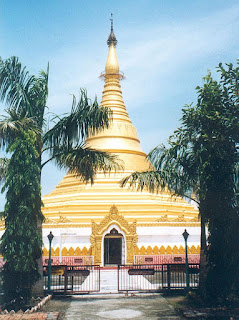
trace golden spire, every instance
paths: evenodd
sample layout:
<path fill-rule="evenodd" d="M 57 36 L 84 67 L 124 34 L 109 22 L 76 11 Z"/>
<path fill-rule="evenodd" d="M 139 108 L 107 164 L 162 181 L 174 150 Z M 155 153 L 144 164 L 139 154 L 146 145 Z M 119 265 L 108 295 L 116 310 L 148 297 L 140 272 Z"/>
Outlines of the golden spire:
<path fill-rule="evenodd" d="M 122 156 L 119 157 L 124 161 L 126 170 L 130 167 L 132 168 L 136 162 L 143 162 L 146 155 L 141 148 L 136 129 L 133 125 L 130 119 L 123 100 L 120 82 L 124 77 L 123 73 L 119 69 L 119 63 L 117 58 L 116 49 L 117 40 L 113 28 L 113 20 L 111 14 L 111 31 L 107 41 L 109 48 L 108 55 L 105 67 L 105 72 L 102 73 L 100 77 L 104 79 L 105 83 L 102 95 L 101 105 L 111 108 L 113 112 L 113 120 L 109 128 L 93 136 L 88 137 L 86 141 L 86 145 L 96 149 L 102 150 Z M 130 155 L 142 158 L 141 160 L 137 159 L 132 159 Z M 143 167 L 145 167 L 144 163 Z"/>
<path fill-rule="evenodd" d="M 108 75 L 115 75 L 119 76 L 119 65 L 116 53 L 116 50 L 114 45 L 113 42 L 112 42 L 109 47 L 108 57 L 107 60 L 105 68 L 105 76 Z"/>
<path fill-rule="evenodd" d="M 119 64 L 116 52 L 117 39 L 114 33 L 113 26 L 113 16 L 111 13 L 111 31 L 107 41 L 107 44 L 109 47 L 108 55 L 105 67 L 105 72 L 102 73 L 101 76 L 105 81 L 104 89 L 103 91 L 101 105 L 110 107 L 113 111 L 113 116 L 114 120 L 131 122 L 130 120 L 123 100 L 121 87 L 120 84 L 120 80 L 124 79 L 124 75 L 119 69 Z"/>

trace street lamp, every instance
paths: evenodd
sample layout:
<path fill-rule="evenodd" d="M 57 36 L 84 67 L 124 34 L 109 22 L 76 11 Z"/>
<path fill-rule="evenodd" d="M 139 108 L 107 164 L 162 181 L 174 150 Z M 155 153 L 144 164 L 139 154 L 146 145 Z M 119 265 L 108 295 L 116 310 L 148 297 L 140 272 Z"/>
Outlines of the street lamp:
<path fill-rule="evenodd" d="M 185 252 L 186 260 L 185 258 L 186 266 L 186 286 L 188 292 L 189 290 L 189 275 L 188 260 L 187 245 L 187 241 L 189 234 L 186 229 L 185 230 L 182 235 L 183 235 L 185 242 Z"/>
<path fill-rule="evenodd" d="M 48 236 L 47 235 L 49 242 L 49 252 L 48 267 L 48 291 L 51 291 L 51 244 L 54 237 L 54 236 L 50 230 L 50 232 Z"/>

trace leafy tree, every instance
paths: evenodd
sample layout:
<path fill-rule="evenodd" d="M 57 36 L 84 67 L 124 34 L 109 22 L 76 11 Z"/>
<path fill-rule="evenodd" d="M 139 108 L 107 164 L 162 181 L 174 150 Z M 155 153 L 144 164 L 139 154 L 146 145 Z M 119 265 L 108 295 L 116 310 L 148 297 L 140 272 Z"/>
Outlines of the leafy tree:
<path fill-rule="evenodd" d="M 4 266 L 3 277 L 3 281 L 4 299 L 7 307 L 13 308 L 17 310 L 25 306 L 31 297 L 31 289 L 33 285 L 39 278 L 37 259 L 41 257 L 42 244 L 41 237 L 38 227 L 38 223 L 43 221 L 43 216 L 41 212 L 41 201 L 39 176 L 40 170 L 38 163 L 39 154 L 36 148 L 36 140 L 37 136 L 35 132 L 30 130 L 25 130 L 20 132 L 18 137 L 8 147 L 8 151 L 13 154 L 9 162 L 6 174 L 6 178 L 3 190 L 7 190 L 6 196 L 7 200 L 4 213 L 5 225 L 6 231 L 2 237 L 1 248 L 6 262 Z"/>
<path fill-rule="evenodd" d="M 18 219 L 19 211 L 15 210 L 9 213 L 9 203 L 13 198 L 12 193 L 16 192 L 25 186 L 20 184 L 26 181 L 22 178 L 17 181 L 18 185 L 14 189 L 8 177 L 15 172 L 11 162 L 18 159 L 25 151 L 19 149 L 15 143 L 20 143 L 19 139 L 29 141 L 29 139 L 23 135 L 29 133 L 29 129 L 34 131 L 34 145 L 29 151 L 33 152 L 25 165 L 24 173 L 31 166 L 38 165 L 38 170 L 34 170 L 35 179 L 37 177 L 39 185 L 41 181 L 41 171 L 44 165 L 53 160 L 61 168 L 66 168 L 80 177 L 86 182 L 93 182 L 97 170 L 101 170 L 104 172 L 119 168 L 116 157 L 107 153 L 89 148 L 84 146 L 84 140 L 88 135 L 99 131 L 110 125 L 111 113 L 109 109 L 105 107 L 99 106 L 96 99 L 92 103 L 85 90 L 81 90 L 80 100 L 77 102 L 74 95 L 70 114 L 61 117 L 56 116 L 51 119 L 55 125 L 50 129 L 46 128 L 49 121 L 47 112 L 48 82 L 49 67 L 46 72 L 42 70 L 38 77 L 29 74 L 16 57 L 12 57 L 6 60 L 0 60 L 0 99 L 7 107 L 6 116 L 2 116 L 0 123 L 0 147 L 12 153 L 11 160 L 8 168 L 1 171 L 2 178 L 6 175 L 7 179 L 5 186 L 7 193 L 7 204 L 5 210 L 6 217 L 14 215 L 17 222 L 22 222 Z M 8 264 L 12 263 L 12 271 L 18 272 L 19 270 L 14 264 L 13 255 L 7 252 L 11 246 L 11 243 L 7 247 L 4 240 L 1 247 Z M 38 221 L 39 234 L 41 235 L 41 219 L 38 208 L 32 207 L 35 217 Z M 35 199 L 40 199 L 40 189 L 36 188 L 30 190 L 26 196 L 31 196 L 35 191 Z M 42 162 L 42 153 L 48 153 L 49 157 L 48 161 Z M 39 256 L 38 264 L 40 268 L 39 272 L 42 276 L 42 260 Z M 14 227 L 20 226 L 19 233 L 27 225 L 18 225 L 14 224 Z M 29 261 L 32 259 L 26 251 L 25 254 L 25 259 Z M 40 287 L 38 294 L 43 294 L 43 281 Z M 6 223 L 6 235 L 10 230 L 10 224 Z M 26 247 L 24 236 L 21 243 L 23 249 Z M 14 206 L 22 206 L 21 199 L 17 198 L 20 202 Z M 22 168 L 25 164 L 21 163 Z M 37 279 L 33 277 L 34 281 L 31 284 Z"/>
<path fill-rule="evenodd" d="M 239 255 L 236 246 L 238 242 L 236 230 L 239 226 L 239 218 L 236 191 L 238 187 L 238 152 L 237 148 L 239 139 L 238 120 L 239 116 L 238 99 L 239 68 L 234 68 L 230 63 L 225 70 L 220 64 L 219 69 L 221 76 L 221 83 L 213 80 L 210 73 L 205 78 L 203 87 L 197 87 L 198 99 L 196 107 L 190 105 L 183 108 L 182 124 L 169 139 L 169 147 L 156 147 L 148 156 L 155 168 L 155 171 L 145 172 L 136 172 L 122 181 L 122 187 L 129 182 L 130 186 L 136 186 L 141 190 L 146 187 L 152 192 L 157 192 L 162 189 L 168 188 L 177 195 L 192 198 L 192 194 L 198 203 L 202 224 L 201 253 L 206 249 L 205 232 L 204 223 L 208 223 L 209 236 L 207 249 L 208 265 L 206 283 L 201 273 L 200 281 L 201 293 L 212 300 L 225 302 L 230 293 L 237 290 L 236 285 L 239 279 L 238 272 Z M 205 272 L 205 268 L 200 268 Z"/>
<path fill-rule="evenodd" d="M 31 76 L 21 64 L 16 57 L 12 57 L 4 61 L 0 59 L 0 101 L 4 102 L 7 106 L 8 115 L 0 121 L 0 146 L 5 147 L 13 140 L 18 133 L 19 128 L 27 127 L 29 122 L 34 122 L 39 129 L 39 134 L 37 142 L 37 146 L 39 151 L 39 165 L 41 168 L 48 162 L 53 160 L 61 167 L 68 167 L 70 157 L 81 159 L 87 161 L 87 166 L 76 167 L 72 166 L 70 169 L 83 178 L 86 182 L 90 181 L 93 182 L 96 166 L 104 171 L 115 169 L 117 166 L 114 156 L 107 153 L 89 148 L 85 148 L 84 143 L 85 138 L 91 133 L 93 134 L 109 126 L 111 115 L 110 108 L 99 106 L 96 99 L 92 102 L 88 98 L 85 90 L 81 90 L 81 95 L 78 103 L 74 95 L 73 98 L 71 113 L 63 117 L 56 116 L 51 120 L 55 121 L 55 125 L 50 130 L 46 127 L 47 119 L 47 114 L 48 80 L 49 68 L 46 72 L 41 71 L 39 77 Z M 41 157 L 43 152 L 47 152 L 51 157 L 43 164 Z"/>
<path fill-rule="evenodd" d="M 0 184 L 4 182 L 3 181 L 5 180 L 6 173 L 6 170 L 8 166 L 9 162 L 9 159 L 7 158 L 0 158 Z"/>

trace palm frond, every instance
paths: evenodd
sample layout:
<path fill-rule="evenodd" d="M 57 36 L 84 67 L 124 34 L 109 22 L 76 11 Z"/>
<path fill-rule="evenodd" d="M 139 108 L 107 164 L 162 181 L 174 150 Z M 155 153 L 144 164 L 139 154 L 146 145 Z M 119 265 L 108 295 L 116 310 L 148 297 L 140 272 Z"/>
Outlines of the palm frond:
<path fill-rule="evenodd" d="M 41 70 L 39 77 L 31 76 L 24 66 L 22 66 L 17 57 L 14 56 L 6 60 L 0 59 L 0 101 L 5 102 L 9 109 L 14 110 L 20 115 L 20 113 L 22 117 L 27 116 L 35 119 L 39 126 L 42 127 L 42 126 L 48 93 L 48 83 L 49 65 L 46 72 Z"/>
<path fill-rule="evenodd" d="M 56 147 L 51 150 L 51 154 L 52 156 L 50 160 L 54 160 L 59 168 L 68 170 L 75 175 L 80 177 L 85 183 L 90 182 L 93 184 L 96 173 L 100 171 L 107 173 L 113 171 L 118 171 L 123 169 L 123 166 L 119 159 L 115 156 L 102 151 L 96 150 L 89 148 L 85 148 L 83 145 L 72 148 L 73 147 Z"/>
<path fill-rule="evenodd" d="M 49 69 L 49 65 L 48 63 L 47 71 L 42 70 L 40 73 L 39 77 L 35 77 L 33 83 L 33 84 L 29 92 L 29 100 L 31 104 L 32 108 L 32 112 L 30 116 L 35 118 L 38 125 L 41 129 L 44 123 L 44 116 L 47 102 L 48 94 L 48 89 Z"/>
<path fill-rule="evenodd" d="M 52 147 L 57 146 L 63 146 L 76 145 L 81 143 L 89 134 L 93 134 L 109 126 L 110 121 L 112 113 L 109 108 L 105 107 L 99 106 L 95 98 L 93 104 L 87 96 L 87 91 L 81 88 L 81 94 L 79 102 L 77 104 L 75 96 L 73 96 L 73 100 L 71 113 L 58 121 L 54 126 L 54 127 L 47 132 L 44 137 L 44 143 L 48 146 Z"/>
<path fill-rule="evenodd" d="M 27 112 L 31 111 L 31 105 L 29 99 L 29 91 L 30 91 L 34 81 L 34 76 L 30 76 L 26 68 L 22 66 L 17 57 L 14 56 L 4 61 L 4 60 L 0 59 L 0 101 L 4 102 L 5 101 L 9 108 L 19 111 L 19 110 Z"/>
<path fill-rule="evenodd" d="M 135 188 L 138 191 L 142 191 L 146 188 L 149 192 L 156 193 L 165 188 L 167 186 L 166 185 L 161 175 L 158 171 L 146 171 L 144 172 L 135 172 L 121 180 L 120 185 L 121 187 L 125 187 L 128 183 L 129 187 Z"/>
<path fill-rule="evenodd" d="M 197 178 L 193 170 L 196 172 L 191 154 L 189 149 L 185 149 L 181 146 L 177 144 L 172 144 L 170 148 L 167 148 L 163 145 L 159 145 L 150 152 L 147 157 L 154 167 L 155 170 L 143 172 L 135 172 L 123 179 L 120 183 L 121 187 L 125 187 L 128 183 L 129 187 L 135 188 L 139 191 L 145 189 L 152 193 L 158 193 L 162 190 L 169 190 L 173 195 L 178 196 L 186 197 L 197 202 L 192 196 L 192 195 L 197 187 Z M 190 176 L 188 174 L 189 170 L 192 172 Z M 193 179 L 194 175 L 196 179 Z"/>
<path fill-rule="evenodd" d="M 21 131 L 27 130 L 31 130 L 35 132 L 37 135 L 41 135 L 41 131 L 37 125 L 35 121 L 35 119 L 26 116 L 19 115 L 15 109 L 10 109 L 5 112 L 7 112 L 7 116 L 2 116 L 2 118 L 0 121 L 0 146 L 1 148 L 5 148 L 5 147 L 13 142 L 15 138 L 19 136 Z"/>

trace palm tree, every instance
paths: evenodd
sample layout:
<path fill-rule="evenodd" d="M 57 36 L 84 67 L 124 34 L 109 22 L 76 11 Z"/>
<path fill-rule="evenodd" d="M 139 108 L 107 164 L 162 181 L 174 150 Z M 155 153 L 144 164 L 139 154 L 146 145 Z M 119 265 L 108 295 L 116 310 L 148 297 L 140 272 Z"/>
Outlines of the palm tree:
<path fill-rule="evenodd" d="M 49 66 L 46 71 L 41 71 L 39 77 L 31 76 L 29 74 L 16 57 L 12 57 L 4 61 L 0 59 L 0 101 L 4 102 L 7 106 L 7 115 L 0 122 L 0 145 L 3 149 L 12 141 L 17 133 L 18 129 L 28 125 L 28 122 L 34 122 L 39 130 L 38 149 L 42 152 L 48 152 L 51 156 L 46 162 L 42 163 L 41 155 L 39 159 L 39 166 L 43 167 L 49 161 L 54 160 L 61 167 L 67 168 L 79 175 L 87 182 L 89 181 L 93 182 L 96 170 L 100 169 L 104 171 L 115 169 L 118 165 L 114 156 L 107 153 L 89 148 L 85 148 L 84 141 L 87 136 L 101 130 L 110 124 L 111 113 L 110 108 L 99 106 L 96 99 L 92 102 L 87 96 L 87 92 L 81 88 L 81 95 L 78 104 L 74 95 L 71 111 L 69 115 L 62 117 L 56 116 L 51 120 L 58 120 L 49 131 L 46 127 L 46 117 L 48 90 L 48 84 Z M 87 162 L 87 166 L 83 165 Z"/>
<path fill-rule="evenodd" d="M 169 190 L 172 194 L 172 196 L 181 196 L 195 203 L 200 209 L 199 190 L 198 168 L 191 144 L 185 143 L 185 135 L 182 134 L 181 130 L 177 130 L 175 134 L 169 138 L 169 147 L 167 148 L 163 144 L 153 149 L 147 156 L 148 160 L 152 163 L 154 170 L 143 172 L 135 172 L 121 180 L 121 187 L 125 187 L 127 185 L 132 188 L 136 188 L 139 192 L 145 189 L 152 193 L 158 193 L 164 190 Z M 200 284 L 201 290 L 203 290 L 206 277 L 206 222 L 204 212 L 200 208 L 201 230 L 200 271 Z"/>
<path fill-rule="evenodd" d="M 84 140 L 89 134 L 93 134 L 109 126 L 111 118 L 111 113 L 110 108 L 99 106 L 96 99 L 92 102 L 88 99 L 86 90 L 81 90 L 78 103 L 74 95 L 70 114 L 61 117 L 56 116 L 51 119 L 54 124 L 52 128 L 47 129 L 47 108 L 48 86 L 49 66 L 46 71 L 41 71 L 38 77 L 29 74 L 16 57 L 12 57 L 6 60 L 0 59 L 0 101 L 7 105 L 6 114 L 0 121 L 0 146 L 2 150 L 7 150 L 7 147 L 12 144 L 15 138 L 19 137 L 19 133 L 30 128 L 34 128 L 37 137 L 35 142 L 37 151 L 39 155 L 38 159 L 39 173 L 38 181 L 41 181 L 41 170 L 48 162 L 54 160 L 57 165 L 61 168 L 65 168 L 79 176 L 86 182 L 93 183 L 96 171 L 101 170 L 104 172 L 114 170 L 120 167 L 115 156 L 109 154 L 101 151 L 92 149 L 84 146 Z M 0 160 L 0 176 L 3 181 L 7 160 Z M 42 162 L 42 153 L 48 153 L 49 157 L 48 161 Z M 39 259 L 39 273 L 42 274 L 42 259 Z M 43 293 L 43 284 L 41 287 L 39 294 Z M 39 229 L 41 234 L 41 221 L 39 221 Z"/>

